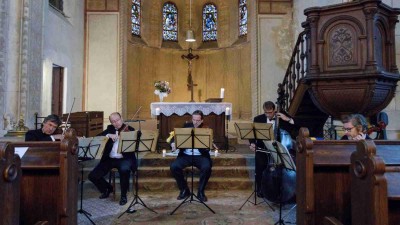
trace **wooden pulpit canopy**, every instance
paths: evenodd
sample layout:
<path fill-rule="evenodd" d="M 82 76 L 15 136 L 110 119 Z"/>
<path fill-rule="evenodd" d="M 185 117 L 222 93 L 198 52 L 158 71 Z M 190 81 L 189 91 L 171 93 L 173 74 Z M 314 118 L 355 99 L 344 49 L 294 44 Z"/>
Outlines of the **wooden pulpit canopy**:
<path fill-rule="evenodd" d="M 398 21 L 397 17 L 400 13 L 400 9 L 387 6 L 379 0 L 361 0 L 352 2 L 322 7 L 314 7 L 304 10 L 308 20 L 302 25 L 309 33 L 309 45 L 307 46 L 309 54 L 308 63 L 308 73 L 304 80 L 309 86 L 309 93 L 315 105 L 322 111 L 337 118 L 344 114 L 353 113 L 361 113 L 368 116 L 376 114 L 387 106 L 394 96 L 396 85 L 400 77 L 396 64 L 395 41 L 395 26 Z"/>

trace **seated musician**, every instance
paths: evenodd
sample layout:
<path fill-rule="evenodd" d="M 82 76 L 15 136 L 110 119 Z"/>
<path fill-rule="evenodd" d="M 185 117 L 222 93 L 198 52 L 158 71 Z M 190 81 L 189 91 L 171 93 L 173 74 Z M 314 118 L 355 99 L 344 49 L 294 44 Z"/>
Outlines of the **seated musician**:
<path fill-rule="evenodd" d="M 91 171 L 88 177 L 90 181 L 94 183 L 94 184 L 102 194 L 98 197 L 101 199 L 107 198 L 112 191 L 113 193 L 113 188 L 104 178 L 105 175 L 110 172 L 111 168 L 117 168 L 120 176 L 121 195 L 119 204 L 124 206 L 127 202 L 127 192 L 129 187 L 129 183 L 130 171 L 135 171 L 137 167 L 136 166 L 136 158 L 134 152 L 124 153 L 121 154 L 117 152 L 118 148 L 119 140 L 119 132 L 134 131 L 134 128 L 124 123 L 122 116 L 117 112 L 113 112 L 109 117 L 111 125 L 108 125 L 106 130 L 105 130 L 96 136 L 107 136 L 109 139 L 106 144 L 104 151 L 99 164 Z"/>
<path fill-rule="evenodd" d="M 35 130 L 29 130 L 25 135 L 25 141 L 51 141 L 62 140 L 64 135 L 60 134 L 54 134 L 57 129 L 61 124 L 62 123 L 60 119 L 57 115 L 51 114 L 46 117 L 43 122 L 42 127 L 42 128 Z"/>
<path fill-rule="evenodd" d="M 206 202 L 207 198 L 204 192 L 206 186 L 211 174 L 212 163 L 209 152 L 209 149 L 181 149 L 175 161 L 171 164 L 170 169 L 177 183 L 180 192 L 177 198 L 179 200 L 185 199 L 186 197 L 190 196 L 190 191 L 188 187 L 187 183 L 184 177 L 183 169 L 187 167 L 192 165 L 192 153 L 193 155 L 193 165 L 200 170 L 200 179 L 198 188 L 198 192 L 197 196 L 201 201 Z M 192 113 L 192 123 L 186 123 L 183 128 L 207 128 L 203 124 L 203 120 L 204 116 L 202 111 L 197 110 Z M 171 140 L 171 146 L 173 151 L 177 150 L 174 141 L 175 140 Z"/>
<path fill-rule="evenodd" d="M 367 122 L 364 116 L 360 114 L 351 114 L 351 115 L 344 118 L 343 121 L 343 129 L 345 133 L 345 135 L 340 139 L 343 140 L 355 140 L 372 139 L 367 135 L 368 126 Z"/>
<path fill-rule="evenodd" d="M 279 124 L 280 130 L 285 132 L 281 132 L 282 136 L 287 137 L 288 141 L 291 142 L 291 138 L 289 133 L 293 133 L 294 130 L 298 130 L 296 125 L 294 119 L 288 115 L 284 113 L 275 111 L 275 104 L 270 101 L 266 101 L 263 105 L 264 114 L 259 115 L 254 118 L 253 123 L 272 123 L 275 131 L 275 122 L 277 117 L 279 120 Z M 258 191 L 257 196 L 259 197 L 263 197 L 261 190 L 262 174 L 264 170 L 268 167 L 270 160 L 270 155 L 261 151 L 256 151 L 258 149 L 266 149 L 266 147 L 262 140 L 250 140 L 250 149 L 257 152 L 255 154 L 256 174 L 256 186 Z M 287 149 L 290 151 L 293 149 Z"/>

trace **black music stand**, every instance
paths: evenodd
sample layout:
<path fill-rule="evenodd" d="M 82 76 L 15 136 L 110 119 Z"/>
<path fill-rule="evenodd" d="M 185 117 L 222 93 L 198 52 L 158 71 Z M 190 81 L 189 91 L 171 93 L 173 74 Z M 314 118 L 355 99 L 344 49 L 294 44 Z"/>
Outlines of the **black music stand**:
<path fill-rule="evenodd" d="M 95 159 L 97 154 L 98 154 L 101 144 L 100 143 L 96 144 L 90 144 L 93 142 L 93 138 L 84 138 L 86 139 L 81 139 L 81 143 L 78 147 L 78 163 L 80 164 L 81 168 L 81 175 L 80 196 L 80 207 L 77 212 L 78 213 L 83 214 L 91 223 L 91 224 L 95 225 L 94 221 L 90 218 L 93 215 L 83 209 L 83 194 L 84 174 L 84 162 Z"/>
<path fill-rule="evenodd" d="M 285 223 L 282 216 L 282 210 L 283 202 L 282 198 L 283 196 L 282 192 L 283 186 L 283 171 L 284 169 L 294 171 L 296 171 L 296 166 L 291 157 L 287 149 L 280 142 L 276 141 L 263 141 L 265 145 L 269 149 L 270 153 L 272 156 L 275 163 L 275 169 L 278 169 L 278 175 L 277 177 L 278 181 L 277 183 L 279 192 L 278 196 L 279 202 L 279 220 L 273 225 L 285 225 Z"/>
<path fill-rule="evenodd" d="M 122 153 L 125 152 L 136 152 L 136 167 L 137 165 L 135 176 L 135 182 L 134 187 L 135 185 L 134 197 L 126 211 L 121 214 L 118 218 L 119 218 L 126 213 L 133 213 L 137 211 L 133 207 L 137 204 L 139 204 L 150 211 L 157 213 L 157 212 L 147 206 L 140 197 L 138 193 L 139 189 L 139 182 L 138 184 L 139 177 L 138 173 L 139 161 L 139 152 L 151 151 L 152 147 L 155 143 L 155 136 L 154 132 L 150 131 L 143 131 L 143 132 L 139 129 L 138 131 L 126 132 L 121 132 L 120 143 L 121 143 L 119 147 L 118 152 Z"/>
<path fill-rule="evenodd" d="M 212 145 L 212 129 L 206 128 L 175 128 L 175 140 L 176 148 L 183 149 L 192 148 L 192 153 L 191 157 L 192 161 L 191 166 L 191 191 L 190 195 L 185 198 L 169 215 L 173 215 L 183 204 L 187 203 L 192 203 L 193 201 L 201 203 L 213 213 L 215 213 L 207 204 L 202 201 L 195 195 L 193 191 L 194 187 L 194 170 L 193 161 L 194 153 L 193 149 L 210 149 Z"/>
<path fill-rule="evenodd" d="M 240 139 L 245 140 L 255 140 L 257 143 L 257 140 L 267 140 L 269 141 L 274 139 L 273 125 L 269 123 L 235 123 L 235 129 Z M 254 165 L 254 190 L 252 193 L 242 205 L 239 209 L 240 211 L 248 201 L 254 205 L 263 204 L 261 203 L 266 202 L 269 207 L 274 211 L 274 210 L 268 202 L 264 201 L 257 203 L 257 191 L 256 174 L 257 176 L 256 167 L 256 162 Z M 266 153 L 264 154 L 269 154 L 268 149 L 261 149 L 256 147 L 256 151 L 254 151 L 254 160 L 256 160 L 256 152 L 259 151 Z M 250 200 L 254 194 L 254 203 Z"/>

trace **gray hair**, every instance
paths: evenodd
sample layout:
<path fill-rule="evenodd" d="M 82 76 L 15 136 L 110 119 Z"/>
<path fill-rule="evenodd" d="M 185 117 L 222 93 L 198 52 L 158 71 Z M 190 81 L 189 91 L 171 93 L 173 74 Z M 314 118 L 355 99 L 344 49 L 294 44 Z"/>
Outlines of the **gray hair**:
<path fill-rule="evenodd" d="M 357 126 L 361 126 L 362 128 L 362 132 L 366 132 L 368 128 L 368 125 L 366 119 L 363 115 L 359 114 L 352 114 L 351 116 L 350 114 L 349 120 L 352 124 L 352 125 L 356 127 Z"/>
<path fill-rule="evenodd" d="M 54 114 L 50 114 L 52 115 L 48 115 L 44 120 L 43 123 L 45 123 L 49 121 L 54 123 L 58 125 L 56 126 L 60 126 L 62 122 L 60 118 L 58 118 L 60 117 Z"/>

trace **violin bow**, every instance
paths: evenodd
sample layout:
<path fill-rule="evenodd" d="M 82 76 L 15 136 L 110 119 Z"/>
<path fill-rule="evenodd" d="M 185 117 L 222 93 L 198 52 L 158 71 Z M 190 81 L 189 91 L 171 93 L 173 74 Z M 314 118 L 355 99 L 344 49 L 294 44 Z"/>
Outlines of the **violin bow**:
<path fill-rule="evenodd" d="M 67 119 L 65 123 L 65 129 L 63 130 L 63 134 L 61 135 L 64 135 L 67 129 L 68 124 L 70 116 L 71 113 L 75 102 L 75 97 L 74 97 L 72 105 L 68 115 Z"/>

